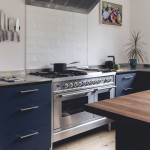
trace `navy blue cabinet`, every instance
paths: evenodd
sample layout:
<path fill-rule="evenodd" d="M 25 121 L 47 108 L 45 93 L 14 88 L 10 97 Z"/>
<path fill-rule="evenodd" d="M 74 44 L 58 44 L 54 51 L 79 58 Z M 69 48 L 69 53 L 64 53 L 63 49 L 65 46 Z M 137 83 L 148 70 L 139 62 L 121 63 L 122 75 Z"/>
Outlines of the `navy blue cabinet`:
<path fill-rule="evenodd" d="M 48 124 L 47 126 L 37 127 L 32 128 L 27 130 L 17 132 L 13 134 L 6 136 L 2 141 L 2 150 L 48 150 L 48 149 L 50 146 L 50 128 Z"/>
<path fill-rule="evenodd" d="M 116 92 L 116 97 L 125 95 L 133 93 L 135 91 L 134 86 L 134 82 L 136 77 L 136 73 L 128 73 L 124 74 L 117 74 L 116 77 L 116 87 L 117 85 Z"/>
<path fill-rule="evenodd" d="M 2 135 L 7 135 L 17 131 L 23 130 L 36 126 L 44 125 L 49 123 L 51 121 L 48 119 L 48 115 L 50 118 L 50 101 L 45 101 L 47 102 L 41 102 L 26 104 L 18 105 L 9 107 L 5 107 L 4 114 L 2 122 L 2 128 L 3 126 Z"/>
<path fill-rule="evenodd" d="M 50 97 L 50 84 L 35 84 L 31 85 L 17 86 L 11 87 L 7 87 L 3 89 L 3 95 L 4 103 L 5 107 L 7 105 L 11 106 L 10 105 L 22 104 L 29 103 L 29 104 L 33 102 L 42 101 L 48 100 L 46 99 Z"/>
<path fill-rule="evenodd" d="M 134 88 L 136 92 L 142 92 L 140 91 L 150 90 L 150 72 L 139 71 L 136 77 L 134 84 Z"/>
<path fill-rule="evenodd" d="M 2 150 L 47 150 L 50 148 L 51 144 L 51 83 L 49 82 L 45 82 L 43 83 L 33 84 L 5 87 L 1 88 L 0 94 L 1 98 L 1 129 L 1 146 Z"/>

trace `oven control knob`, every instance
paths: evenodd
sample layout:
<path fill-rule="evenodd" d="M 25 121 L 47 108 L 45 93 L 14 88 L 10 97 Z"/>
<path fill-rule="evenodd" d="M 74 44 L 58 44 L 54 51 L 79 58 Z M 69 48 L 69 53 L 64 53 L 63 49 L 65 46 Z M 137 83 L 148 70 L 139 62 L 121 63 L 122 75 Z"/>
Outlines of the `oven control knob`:
<path fill-rule="evenodd" d="M 73 83 L 69 83 L 69 88 L 73 88 L 74 84 Z"/>
<path fill-rule="evenodd" d="M 79 87 L 80 87 L 84 84 L 82 82 L 79 82 Z"/>
<path fill-rule="evenodd" d="M 97 81 L 98 80 L 95 80 L 95 84 L 98 84 Z"/>
<path fill-rule="evenodd" d="M 97 80 L 97 84 L 100 84 L 101 80 Z"/>
<path fill-rule="evenodd" d="M 96 79 L 95 84 L 98 84 L 98 80 L 97 81 Z"/>
<path fill-rule="evenodd" d="M 108 78 L 108 82 L 111 82 L 111 78 Z"/>
<path fill-rule="evenodd" d="M 86 81 L 86 86 L 90 85 L 89 84 L 89 81 Z"/>
<path fill-rule="evenodd" d="M 94 85 L 94 81 L 91 81 L 91 85 Z"/>
<path fill-rule="evenodd" d="M 78 87 L 79 83 L 77 82 L 75 82 L 74 85 L 74 87 Z"/>
<path fill-rule="evenodd" d="M 92 81 L 95 83 L 92 84 L 97 84 L 97 81 L 96 80 Z"/>
<path fill-rule="evenodd" d="M 85 81 L 82 83 L 84 87 L 85 85 L 86 87 L 86 82 Z"/>
<path fill-rule="evenodd" d="M 63 87 L 66 88 L 70 87 L 69 86 L 68 83 L 65 83 Z"/>
<path fill-rule="evenodd" d="M 106 78 L 105 81 L 105 83 L 107 83 L 111 81 L 111 79 L 110 78 Z"/>
<path fill-rule="evenodd" d="M 91 81 L 90 80 L 89 85 L 92 85 L 93 83 L 93 81 Z"/>
<path fill-rule="evenodd" d="M 104 83 L 105 81 L 105 79 L 101 79 L 101 83 Z"/>
<path fill-rule="evenodd" d="M 107 77 L 104 81 L 104 83 L 107 83 L 108 81 Z"/>

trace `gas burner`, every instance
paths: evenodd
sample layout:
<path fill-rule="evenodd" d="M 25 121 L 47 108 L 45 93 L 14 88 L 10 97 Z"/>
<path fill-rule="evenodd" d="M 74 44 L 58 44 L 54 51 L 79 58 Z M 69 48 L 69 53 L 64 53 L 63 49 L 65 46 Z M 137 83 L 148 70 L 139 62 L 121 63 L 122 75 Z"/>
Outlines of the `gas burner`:
<path fill-rule="evenodd" d="M 96 68 L 84 67 L 82 68 L 78 68 L 78 69 L 87 71 L 100 72 L 105 73 L 112 72 L 116 71 L 114 69 L 110 69 L 106 68 L 107 69 Z"/>
<path fill-rule="evenodd" d="M 115 69 L 101 69 L 102 73 L 115 72 Z"/>
<path fill-rule="evenodd" d="M 69 77 L 74 76 L 87 75 L 87 73 L 83 71 L 68 70 L 64 72 L 40 72 L 30 73 L 30 75 L 32 75 L 48 78 L 58 78 Z"/>

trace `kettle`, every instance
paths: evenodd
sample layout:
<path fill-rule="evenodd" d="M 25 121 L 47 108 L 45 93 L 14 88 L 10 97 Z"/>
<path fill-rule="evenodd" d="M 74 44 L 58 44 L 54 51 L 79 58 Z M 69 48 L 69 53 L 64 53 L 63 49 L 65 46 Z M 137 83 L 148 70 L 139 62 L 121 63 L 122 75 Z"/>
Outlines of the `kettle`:
<path fill-rule="evenodd" d="M 108 58 L 112 58 L 113 59 L 105 62 L 105 67 L 111 69 L 113 69 L 113 67 L 115 63 L 115 57 L 113 56 L 108 56 Z"/>

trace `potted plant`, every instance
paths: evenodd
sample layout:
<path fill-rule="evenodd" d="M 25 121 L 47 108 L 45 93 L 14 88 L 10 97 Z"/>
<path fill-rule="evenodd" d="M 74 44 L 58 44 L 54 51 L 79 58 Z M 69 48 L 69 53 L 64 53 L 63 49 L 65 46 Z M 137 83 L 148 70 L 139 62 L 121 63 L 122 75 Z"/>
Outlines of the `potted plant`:
<path fill-rule="evenodd" d="M 144 62 L 145 59 L 147 61 L 146 53 L 144 49 L 145 45 L 146 46 L 145 42 L 142 41 L 142 37 L 143 37 L 141 33 L 141 32 L 138 31 L 138 32 L 133 31 L 131 34 L 131 37 L 129 41 L 126 45 L 127 47 L 126 51 L 128 59 L 130 63 L 131 68 L 136 68 L 137 64 L 137 62 Z"/>

